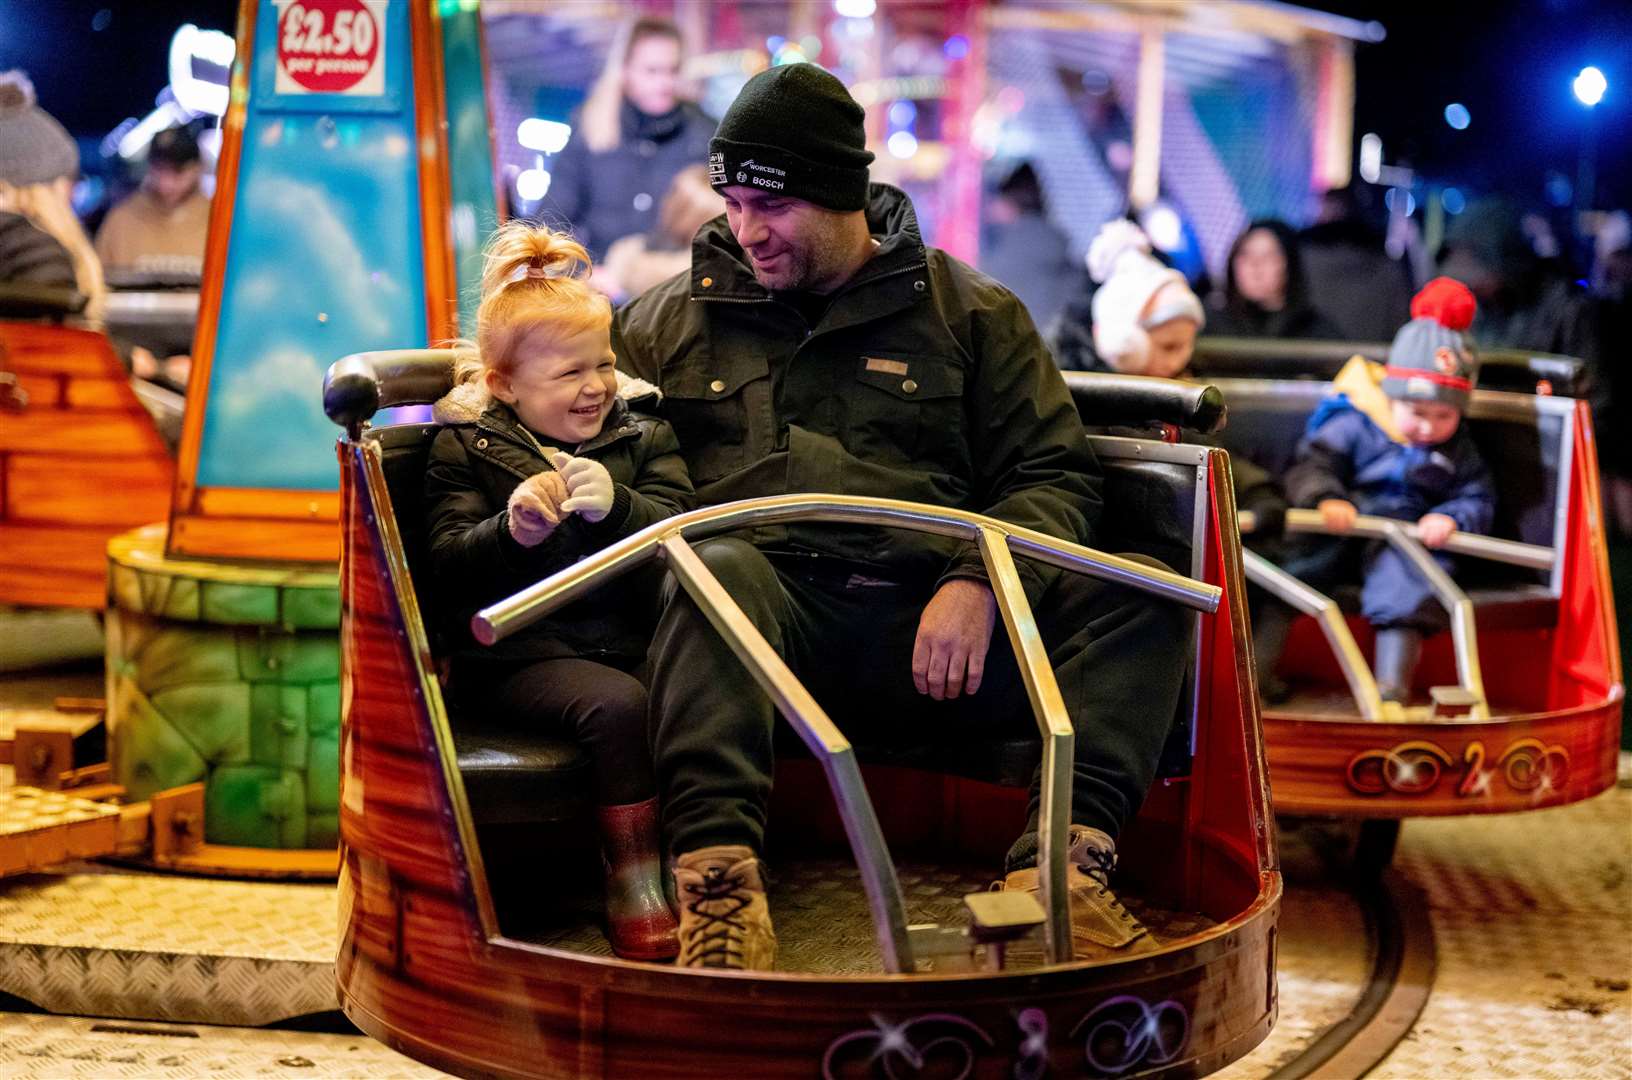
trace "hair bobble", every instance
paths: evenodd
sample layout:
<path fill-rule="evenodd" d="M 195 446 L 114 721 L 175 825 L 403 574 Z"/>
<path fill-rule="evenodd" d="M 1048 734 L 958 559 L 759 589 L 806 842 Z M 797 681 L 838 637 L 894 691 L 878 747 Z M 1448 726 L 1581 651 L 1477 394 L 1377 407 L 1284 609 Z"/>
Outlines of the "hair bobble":
<path fill-rule="evenodd" d="M 553 276 L 544 266 L 524 265 L 516 269 L 510 276 L 506 283 L 507 285 L 530 279 L 547 279 Z"/>

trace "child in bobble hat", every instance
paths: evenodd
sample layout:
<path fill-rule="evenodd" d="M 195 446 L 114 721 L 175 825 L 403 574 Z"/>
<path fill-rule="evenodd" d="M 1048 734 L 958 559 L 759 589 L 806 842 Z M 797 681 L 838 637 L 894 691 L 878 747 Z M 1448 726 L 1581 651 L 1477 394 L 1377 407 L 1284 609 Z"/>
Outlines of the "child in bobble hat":
<path fill-rule="evenodd" d="M 1325 401 L 1310 420 L 1284 483 L 1290 505 L 1318 509 L 1329 531 L 1340 534 L 1349 530 L 1360 513 L 1414 522 L 1418 539 L 1429 549 L 1440 549 L 1455 532 L 1487 532 L 1494 516 L 1495 494 L 1490 472 L 1461 420 L 1477 379 L 1479 360 L 1463 334 L 1475 315 L 1475 299 L 1464 284 L 1443 276 L 1428 283 L 1412 301 L 1412 319 L 1396 334 L 1384 367 L 1347 368 L 1333 384 L 1340 392 Z M 1377 632 L 1375 670 L 1384 701 L 1407 702 L 1424 635 L 1444 628 L 1447 618 L 1428 585 L 1395 550 L 1383 543 L 1322 537 L 1303 545 L 1287 562 L 1286 570 L 1318 589 L 1360 579 L 1362 612 Z M 1275 601 L 1255 621 L 1261 685 L 1270 685 L 1292 615 Z M 1437 554 L 1440 565 L 1452 570 L 1450 556 Z"/>

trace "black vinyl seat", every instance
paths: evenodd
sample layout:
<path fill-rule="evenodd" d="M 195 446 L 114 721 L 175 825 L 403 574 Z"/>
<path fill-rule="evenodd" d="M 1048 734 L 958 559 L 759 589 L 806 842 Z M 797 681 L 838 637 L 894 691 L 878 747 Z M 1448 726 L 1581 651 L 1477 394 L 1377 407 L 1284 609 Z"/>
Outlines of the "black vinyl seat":
<path fill-rule="evenodd" d="M 592 796 L 589 758 L 577 743 L 520 731 L 493 718 L 473 715 L 449 702 L 450 721 L 457 760 L 475 822 L 480 826 L 554 822 L 576 818 L 589 804 Z M 423 618 L 430 601 L 432 583 L 426 571 L 423 488 L 428 456 L 439 425 L 425 423 L 396 425 L 371 430 L 363 437 L 378 444 L 386 482 Z"/>

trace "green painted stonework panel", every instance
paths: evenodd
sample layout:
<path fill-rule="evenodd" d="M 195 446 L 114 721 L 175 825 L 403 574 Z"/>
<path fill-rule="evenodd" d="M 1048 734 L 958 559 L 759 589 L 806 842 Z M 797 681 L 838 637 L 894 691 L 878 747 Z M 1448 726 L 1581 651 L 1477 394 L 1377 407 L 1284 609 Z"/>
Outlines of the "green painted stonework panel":
<path fill-rule="evenodd" d="M 152 705 L 189 743 L 204 761 L 213 767 L 226 764 L 245 763 L 251 761 L 250 719 L 250 687 L 241 683 L 201 683 L 175 687 L 150 696 Z"/>
<path fill-rule="evenodd" d="M 206 821 L 212 842 L 255 847 L 290 848 L 307 846 L 304 791 L 297 775 L 280 769 L 257 766 L 230 766 L 215 770 L 206 788 Z"/>
<path fill-rule="evenodd" d="M 206 776 L 209 767 L 187 740 L 151 703 L 130 679 L 116 678 L 113 682 L 113 697 L 109 703 L 109 714 L 116 719 L 110 732 L 110 756 L 114 781 L 124 786 L 132 800 L 143 800 L 162 790 L 198 781 Z"/>
<path fill-rule="evenodd" d="M 301 684 L 337 680 L 339 676 L 338 634 L 322 632 L 276 632 L 260 629 L 243 631 L 238 635 L 240 676 L 249 681 L 275 681 Z"/>
<path fill-rule="evenodd" d="M 282 623 L 293 629 L 337 629 L 340 621 L 340 595 L 338 589 L 302 589 L 290 588 L 283 591 Z"/>
<path fill-rule="evenodd" d="M 307 820 L 307 846 L 313 848 L 325 848 L 338 846 L 338 813 L 318 813 L 309 809 Z"/>
<path fill-rule="evenodd" d="M 310 731 L 314 735 L 321 733 L 337 737 L 340 723 L 340 689 L 338 681 L 312 684 L 308 691 L 308 722 Z"/>
<path fill-rule="evenodd" d="M 334 573 L 165 560 L 162 528 L 148 528 L 117 537 L 109 544 L 112 604 L 107 616 L 110 686 L 109 726 L 115 779 L 140 799 L 166 788 L 199 781 L 205 783 L 206 839 L 212 843 L 276 848 L 331 847 L 337 842 L 339 692 L 339 585 Z"/>
<path fill-rule="evenodd" d="M 231 584 L 219 582 L 204 582 L 202 588 L 201 619 L 206 622 L 228 625 L 274 625 L 278 623 L 279 589 L 275 586 L 255 584 Z"/>
<path fill-rule="evenodd" d="M 310 734 L 306 767 L 308 812 L 313 816 L 320 811 L 338 811 L 339 753 L 338 733 L 320 734 L 314 731 Z"/>
<path fill-rule="evenodd" d="M 133 665 L 134 676 L 145 693 L 151 694 L 179 686 L 236 682 L 240 677 L 238 651 L 231 631 L 213 630 L 199 625 L 126 615 L 122 610 L 109 613 L 109 619 L 117 617 L 121 624 L 122 651 L 117 661 Z"/>

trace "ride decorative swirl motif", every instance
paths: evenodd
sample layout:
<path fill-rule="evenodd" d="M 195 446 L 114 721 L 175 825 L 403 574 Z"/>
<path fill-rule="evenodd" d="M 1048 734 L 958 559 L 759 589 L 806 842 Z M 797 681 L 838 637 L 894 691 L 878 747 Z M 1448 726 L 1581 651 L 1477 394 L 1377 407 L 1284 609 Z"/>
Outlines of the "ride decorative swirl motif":
<path fill-rule="evenodd" d="M 1435 790 L 1447 773 L 1462 771 L 1455 793 L 1458 797 L 1489 797 L 1494 781 L 1501 777 L 1510 791 L 1540 799 L 1563 788 L 1570 765 L 1569 751 L 1559 744 L 1545 744 L 1539 739 L 1527 736 L 1511 743 L 1487 766 L 1487 748 L 1479 739 L 1468 743 L 1459 762 L 1450 752 L 1431 740 L 1409 740 L 1388 749 L 1371 749 L 1354 755 L 1347 764 L 1346 777 L 1349 788 L 1360 795 L 1425 795 Z"/>
<path fill-rule="evenodd" d="M 833 1040 L 822 1057 L 823 1080 L 867 1076 L 895 1080 L 926 1074 L 967 1080 L 983 1052 L 997 1049 L 995 1040 L 981 1027 L 963 1017 L 946 1013 L 931 1013 L 898 1023 L 875 1013 L 872 1027 L 851 1031 Z M 1153 1005 L 1134 995 L 1118 995 L 1103 1002 L 1085 1015 L 1071 1031 L 1071 1039 L 1083 1038 L 1083 1054 L 1090 1075 L 1115 1077 L 1139 1068 L 1163 1065 L 1176 1060 L 1188 1044 L 1191 1020 L 1185 1007 L 1170 999 Z M 1016 1080 L 1039 1080 L 1049 1072 L 1049 1023 L 1044 1009 L 1027 1007 L 1014 1016 L 1019 1038 L 1010 1075 Z"/>
<path fill-rule="evenodd" d="M 1084 1045 L 1085 1060 L 1094 1074 L 1116 1076 L 1138 1067 L 1162 1065 L 1175 1060 L 1187 1045 L 1190 1023 L 1188 1014 L 1183 1006 L 1170 999 L 1153 1006 L 1134 995 L 1120 995 L 1104 1002 L 1084 1017 L 1071 1032 L 1074 1038 L 1087 1029 Z"/>

